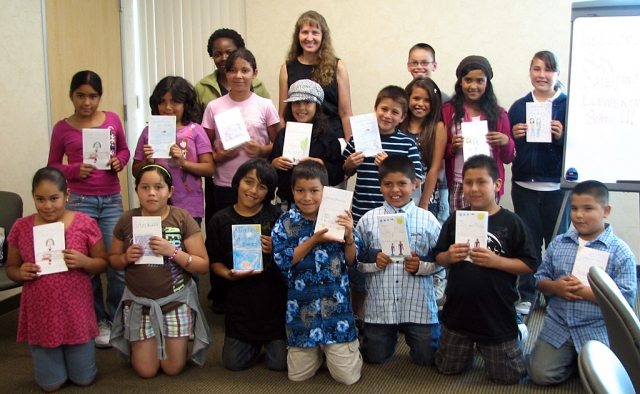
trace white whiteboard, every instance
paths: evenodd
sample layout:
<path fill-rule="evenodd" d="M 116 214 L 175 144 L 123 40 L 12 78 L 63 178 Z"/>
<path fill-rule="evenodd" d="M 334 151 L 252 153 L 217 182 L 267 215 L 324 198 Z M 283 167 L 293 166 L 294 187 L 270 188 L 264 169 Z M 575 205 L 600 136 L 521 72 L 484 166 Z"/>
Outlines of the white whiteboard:
<path fill-rule="evenodd" d="M 564 178 L 568 168 L 576 168 L 578 175 L 578 182 L 593 179 L 610 185 L 610 190 L 640 190 L 640 16 L 609 16 L 605 17 L 578 17 L 573 21 L 565 145 L 563 179 L 563 186 L 568 183 Z M 630 181 L 627 185 L 621 184 L 621 180 Z"/>

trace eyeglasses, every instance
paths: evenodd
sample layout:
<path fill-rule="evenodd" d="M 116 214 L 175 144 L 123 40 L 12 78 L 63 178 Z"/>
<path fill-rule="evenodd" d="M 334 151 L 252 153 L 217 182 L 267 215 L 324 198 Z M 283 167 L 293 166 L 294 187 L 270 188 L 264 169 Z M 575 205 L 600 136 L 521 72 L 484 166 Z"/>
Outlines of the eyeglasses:
<path fill-rule="evenodd" d="M 419 65 L 423 67 L 427 67 L 429 64 L 434 63 L 436 62 L 434 61 L 419 61 L 421 62 L 416 61 L 412 61 L 408 64 L 412 67 L 416 67 Z"/>

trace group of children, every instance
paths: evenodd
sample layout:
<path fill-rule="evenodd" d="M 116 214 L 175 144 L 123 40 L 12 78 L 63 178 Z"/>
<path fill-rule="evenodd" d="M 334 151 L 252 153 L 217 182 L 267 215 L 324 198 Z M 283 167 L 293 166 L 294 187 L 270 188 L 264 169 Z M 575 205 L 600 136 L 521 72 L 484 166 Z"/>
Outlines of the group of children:
<path fill-rule="evenodd" d="M 373 105 L 384 152 L 368 157 L 358 150 L 351 137 L 343 151 L 323 112 L 324 87 L 306 78 L 291 84 L 283 113 L 285 120 L 313 124 L 309 156 L 296 165 L 282 154 L 286 131 L 272 102 L 256 94 L 257 61 L 244 46 L 225 52 L 216 41 L 208 45 L 224 63 L 224 82 L 214 75 L 215 84 L 228 93 L 202 107 L 195 88 L 181 77 L 166 77 L 158 83 L 150 99 L 151 114 L 176 116 L 177 142 L 171 148 L 171 159 L 156 159 L 145 128 L 134 154 L 133 171 L 140 207 L 123 212 L 117 176 L 130 158 L 118 116 L 97 110 L 103 88 L 98 75 L 89 71 L 78 72 L 71 82 L 70 96 L 76 111 L 54 127 L 49 164 L 34 175 L 32 190 L 37 212 L 18 221 L 9 235 L 8 277 L 24 283 L 18 339 L 30 343 L 38 384 L 46 391 L 55 391 L 68 379 L 79 385 L 89 385 L 96 374 L 94 346 L 113 346 L 130 359 L 134 369 L 141 377 L 179 373 L 186 365 L 189 336 L 195 341 L 190 359 L 202 366 L 212 339 L 199 302 L 195 277 L 210 270 L 228 283 L 222 361 L 231 371 L 252 367 L 264 347 L 267 368 L 288 372 L 289 380 L 300 381 L 312 377 L 325 361 L 333 378 L 347 385 L 359 381 L 363 361 L 382 365 L 394 355 L 399 333 L 403 333 L 412 359 L 421 366 L 435 365 L 440 374 L 460 374 L 471 367 L 476 349 L 483 358 L 488 378 L 500 384 L 515 384 L 528 374 L 536 384 L 556 384 L 568 378 L 575 369 L 575 358 L 586 339 L 608 342 L 602 316 L 589 286 L 570 274 L 579 244 L 611 253 L 606 269 L 632 305 L 637 291 L 634 255 L 605 222 L 610 210 L 607 187 L 596 181 L 581 182 L 573 190 L 570 213 L 574 229 L 549 242 L 543 261 L 540 254 L 541 242 L 532 239 L 528 221 L 498 205 L 504 184 L 504 164 L 512 163 L 520 146 L 531 156 L 548 154 L 522 144 L 523 129 L 498 105 L 491 83 L 493 72 L 488 60 L 478 55 L 464 58 L 456 70 L 455 94 L 449 99 L 428 76 L 435 70 L 435 51 L 424 43 L 411 48 L 407 67 L 415 78 L 405 89 L 391 85 L 381 89 Z M 536 273 L 534 278 L 549 300 L 545 322 L 529 360 L 523 356 L 516 315 L 518 277 Z M 33 249 L 32 227 L 56 221 L 65 224 L 67 273 L 40 276 Z M 340 184 L 346 176 L 356 176 L 353 209 L 337 216 L 338 223 L 345 228 L 343 240 L 313 230 L 325 187 Z M 260 224 L 264 271 L 233 270 L 232 224 Z M 410 256 L 397 263 L 382 251 L 378 223 L 379 215 L 405 213 Z M 442 214 L 448 202 L 450 212 L 465 210 L 488 212 L 488 246 L 455 243 L 456 215 Z M 82 128 L 109 128 L 111 135 L 111 170 L 100 170 L 82 162 Z M 214 116 L 231 108 L 239 108 L 252 140 L 240 147 L 224 150 Z M 149 249 L 163 258 L 163 265 L 134 264 L 145 253 L 133 238 L 133 217 L 160 216 L 164 236 L 149 238 Z M 480 154 L 464 161 L 461 123 L 487 119 L 491 157 Z M 557 71 L 538 53 L 530 64 L 534 92 L 558 99 Z M 206 244 L 200 230 L 205 213 L 201 177 L 212 177 L 217 212 L 206 223 Z M 108 269 L 108 312 L 103 308 L 99 274 Z M 94 343 L 94 339 L 108 320 L 114 322 L 106 344 Z M 554 112 L 553 141 L 561 146 L 563 120 Z M 559 181 L 556 167 L 548 168 L 541 181 Z M 272 204 L 277 192 L 285 212 Z M 515 103 L 509 115 L 519 120 Z M 519 163 L 520 172 L 535 164 Z"/>

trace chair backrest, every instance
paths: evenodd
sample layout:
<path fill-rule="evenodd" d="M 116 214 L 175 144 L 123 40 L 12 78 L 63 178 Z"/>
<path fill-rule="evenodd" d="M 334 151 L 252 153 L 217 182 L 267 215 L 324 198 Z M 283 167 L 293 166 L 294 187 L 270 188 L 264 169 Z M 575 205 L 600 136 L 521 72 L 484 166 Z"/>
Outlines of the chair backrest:
<path fill-rule="evenodd" d="M 590 340 L 584 344 L 578 358 L 578 364 L 580 376 L 583 385 L 587 392 L 594 394 L 621 393 L 634 393 L 634 387 L 625 369 L 614 353 L 605 345 L 598 341 Z"/>
<path fill-rule="evenodd" d="M 605 271 L 597 267 L 591 267 L 588 276 L 589 283 L 602 311 L 608 334 L 611 349 L 622 363 L 632 381 L 636 391 L 640 393 L 640 323 L 637 317 L 615 283 Z"/>
<path fill-rule="evenodd" d="M 15 221 L 23 216 L 23 203 L 21 197 L 16 193 L 4 191 L 0 191 L 0 227 L 5 228 L 5 237 L 8 237 L 9 232 Z M 6 246 L 4 249 L 5 253 L 4 256 L 6 256 Z"/>

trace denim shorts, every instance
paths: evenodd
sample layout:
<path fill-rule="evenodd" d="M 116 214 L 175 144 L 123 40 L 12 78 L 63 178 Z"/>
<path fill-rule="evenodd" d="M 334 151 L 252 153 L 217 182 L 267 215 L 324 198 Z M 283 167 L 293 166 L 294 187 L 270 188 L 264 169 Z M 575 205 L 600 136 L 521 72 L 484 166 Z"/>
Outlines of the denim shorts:
<path fill-rule="evenodd" d="M 95 347 L 94 340 L 92 339 L 84 344 L 72 345 L 64 345 L 54 348 L 47 348 L 36 345 L 30 345 L 31 349 L 35 372 L 36 380 L 39 386 L 43 388 L 52 388 L 63 384 L 69 379 L 74 383 L 80 385 L 88 385 L 93 381 L 97 373 L 97 368 L 95 360 Z"/>

